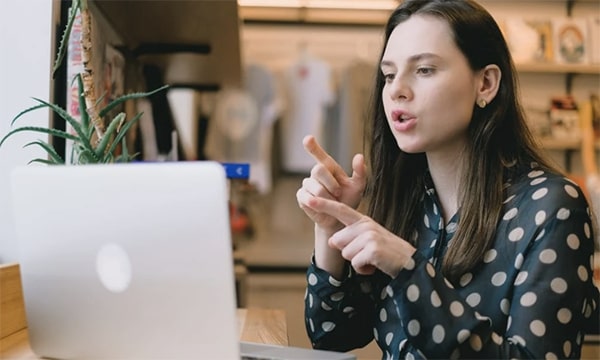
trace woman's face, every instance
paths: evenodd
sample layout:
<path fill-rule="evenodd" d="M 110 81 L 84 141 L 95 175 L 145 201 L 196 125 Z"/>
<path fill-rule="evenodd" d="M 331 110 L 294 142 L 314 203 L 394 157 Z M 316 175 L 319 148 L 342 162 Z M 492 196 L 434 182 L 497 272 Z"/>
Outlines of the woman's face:
<path fill-rule="evenodd" d="M 462 150 L 467 140 L 467 129 L 470 122 L 477 94 L 479 76 L 470 69 L 467 59 L 455 44 L 450 27 L 445 21 L 431 16 L 413 15 L 394 29 L 385 49 L 381 64 L 381 70 L 385 78 L 385 84 L 382 91 L 383 105 L 390 128 L 400 149 L 408 153 L 427 152 L 428 156 L 438 153 L 448 156 Z"/>

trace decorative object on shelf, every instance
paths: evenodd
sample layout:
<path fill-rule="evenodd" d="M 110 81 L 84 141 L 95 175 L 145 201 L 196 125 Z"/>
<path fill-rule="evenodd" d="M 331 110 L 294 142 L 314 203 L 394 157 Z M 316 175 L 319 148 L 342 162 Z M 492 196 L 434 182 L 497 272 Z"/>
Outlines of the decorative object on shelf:
<path fill-rule="evenodd" d="M 556 18 L 552 20 L 552 24 L 556 56 L 557 63 L 578 64 L 584 64 L 588 63 L 588 43 L 588 21 L 584 18 L 568 18 Z"/>
<path fill-rule="evenodd" d="M 552 138 L 564 140 L 580 140 L 581 136 L 581 127 L 578 109 L 574 98 L 569 95 L 564 96 L 556 96 L 551 99 L 550 118 Z"/>
<path fill-rule="evenodd" d="M 88 6 L 88 0 L 74 0 L 69 11 L 68 20 L 63 32 L 53 70 L 54 74 L 60 67 L 67 52 L 72 29 L 77 18 L 81 20 L 80 37 L 82 68 L 75 76 L 77 83 L 77 100 L 80 119 L 77 119 L 66 110 L 55 104 L 37 98 L 33 98 L 38 104 L 22 111 L 12 120 L 11 126 L 24 115 L 32 111 L 45 108 L 49 108 L 69 124 L 73 131 L 64 131 L 49 127 L 24 126 L 13 129 L 0 140 L 0 147 L 8 138 L 17 133 L 25 131 L 42 133 L 72 141 L 73 145 L 70 163 L 75 164 L 126 162 L 133 160 L 136 154 L 130 154 L 127 148 L 126 139 L 126 134 L 141 117 L 143 113 L 139 113 L 127 122 L 125 112 L 120 112 L 111 119 L 108 115 L 121 104 L 129 100 L 149 96 L 165 89 L 167 85 L 150 92 L 142 93 L 133 93 L 117 97 L 102 108 L 99 108 L 103 97 L 97 98 L 94 75 L 98 73 L 94 68 L 92 26 L 92 16 Z M 37 145 L 44 149 L 48 156 L 47 160 L 39 158 L 29 161 L 47 164 L 63 164 L 68 163 L 59 154 L 50 142 L 38 140 L 29 143 L 24 146 Z"/>
<path fill-rule="evenodd" d="M 600 13 L 593 16 L 588 17 L 589 39 L 590 54 L 589 58 L 591 64 L 600 64 Z"/>
<path fill-rule="evenodd" d="M 512 17 L 504 20 L 503 27 L 511 53 L 515 62 L 520 63 L 543 62 L 550 62 L 554 61 L 554 56 L 552 28 L 550 19 L 528 19 L 516 17 Z"/>
<path fill-rule="evenodd" d="M 549 109 L 545 107 L 536 107 L 530 106 L 525 108 L 526 116 L 531 130 L 534 135 L 541 139 L 551 137 L 551 128 L 549 116 Z"/>

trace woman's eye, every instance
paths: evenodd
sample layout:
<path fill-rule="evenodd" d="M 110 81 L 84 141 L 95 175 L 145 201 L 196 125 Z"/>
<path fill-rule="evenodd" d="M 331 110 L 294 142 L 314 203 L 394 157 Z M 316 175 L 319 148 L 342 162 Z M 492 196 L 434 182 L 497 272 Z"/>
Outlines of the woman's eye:
<path fill-rule="evenodd" d="M 434 69 L 430 67 L 421 67 L 417 68 L 417 73 L 423 75 L 431 75 L 434 71 Z"/>
<path fill-rule="evenodd" d="M 391 73 L 387 74 L 383 74 L 383 76 L 386 82 L 389 83 L 393 81 L 395 76 L 395 74 Z"/>

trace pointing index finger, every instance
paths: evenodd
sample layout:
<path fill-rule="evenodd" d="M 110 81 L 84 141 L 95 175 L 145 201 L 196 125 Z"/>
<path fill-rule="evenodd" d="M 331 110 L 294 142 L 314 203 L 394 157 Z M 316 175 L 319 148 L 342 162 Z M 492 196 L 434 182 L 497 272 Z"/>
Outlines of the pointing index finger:
<path fill-rule="evenodd" d="M 343 203 L 334 200 L 330 200 L 325 198 L 315 197 L 310 200 L 308 204 L 315 211 L 327 214 L 335 218 L 346 226 L 352 225 L 362 219 L 363 214 Z"/>
<path fill-rule="evenodd" d="M 346 175 L 345 171 L 341 167 L 318 143 L 313 135 L 307 135 L 303 140 L 303 145 L 306 150 L 317 162 L 322 164 L 326 167 L 335 175 L 341 174 Z"/>

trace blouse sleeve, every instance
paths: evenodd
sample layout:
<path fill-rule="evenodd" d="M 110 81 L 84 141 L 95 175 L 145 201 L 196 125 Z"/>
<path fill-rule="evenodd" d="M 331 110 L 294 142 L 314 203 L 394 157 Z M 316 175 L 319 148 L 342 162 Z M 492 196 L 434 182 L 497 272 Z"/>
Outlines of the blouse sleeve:
<path fill-rule="evenodd" d="M 373 338 L 373 322 L 375 306 L 369 294 L 372 286 L 368 276 L 361 276 L 351 271 L 349 266 L 347 277 L 341 281 L 334 278 L 328 273 L 315 265 L 313 258 L 307 272 L 307 291 L 305 297 L 305 321 L 308 335 L 314 348 L 338 351 L 346 351 L 367 345 Z"/>
<path fill-rule="evenodd" d="M 523 251 L 514 266 L 520 267 L 508 293 L 513 295 L 500 304 L 509 317 L 506 329 L 495 331 L 491 318 L 477 311 L 429 262 L 418 253 L 413 256 L 413 262 L 392 281 L 393 295 L 408 338 L 408 352 L 421 353 L 428 358 L 579 358 L 583 335 L 582 330 L 591 319 L 597 318 L 598 294 L 591 281 L 591 263 L 593 251 L 590 218 L 582 195 L 570 196 L 559 190 L 546 198 L 543 205 L 547 210 L 532 221 L 536 223 L 523 246 Z M 486 282 L 486 289 L 481 289 L 481 302 L 495 298 L 494 287 L 490 282 Z"/>

